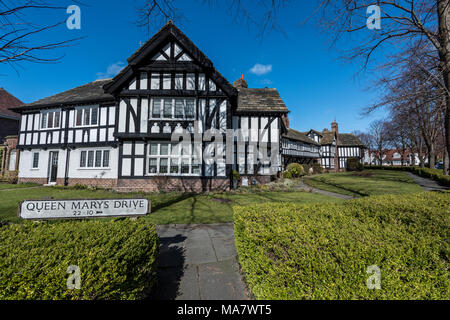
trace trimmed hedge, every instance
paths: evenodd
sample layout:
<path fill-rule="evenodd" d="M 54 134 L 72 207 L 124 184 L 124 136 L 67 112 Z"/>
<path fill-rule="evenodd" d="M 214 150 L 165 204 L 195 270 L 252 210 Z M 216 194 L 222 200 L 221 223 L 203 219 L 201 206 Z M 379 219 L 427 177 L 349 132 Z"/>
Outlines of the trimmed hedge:
<path fill-rule="evenodd" d="M 445 176 L 442 170 L 436 169 L 425 168 L 405 166 L 404 167 L 382 166 L 367 166 L 367 165 L 363 167 L 366 169 L 395 170 L 400 171 L 406 171 L 411 172 L 425 178 L 433 179 L 441 185 L 450 187 L 450 176 Z"/>
<path fill-rule="evenodd" d="M 450 253 L 449 236 L 450 192 L 425 192 L 410 195 L 378 196 L 339 203 L 301 205 L 288 203 L 271 203 L 248 207 L 235 207 L 234 222 L 236 245 L 240 262 L 249 287 L 257 299 L 450 299 L 449 261 Z M 366 283 L 371 274 L 367 274 L 367 267 L 377 265 L 381 270 L 381 290 L 368 290 Z"/>
<path fill-rule="evenodd" d="M 156 259 L 159 249 L 159 240 L 154 225 L 142 219 L 134 221 L 127 219 L 118 219 L 110 221 L 75 221 L 51 223 L 40 223 L 26 222 L 22 224 L 13 224 L 0 227 L 0 299 L 90 299 L 139 299 L 147 296 L 156 282 Z M 81 288 L 70 290 L 66 287 L 69 276 L 66 269 L 72 265 L 79 266 L 81 274 Z"/>

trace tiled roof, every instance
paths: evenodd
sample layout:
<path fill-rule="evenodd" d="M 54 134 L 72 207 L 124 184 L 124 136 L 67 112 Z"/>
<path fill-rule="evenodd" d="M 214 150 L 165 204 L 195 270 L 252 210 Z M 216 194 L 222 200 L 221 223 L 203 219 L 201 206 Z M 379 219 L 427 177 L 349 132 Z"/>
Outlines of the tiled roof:
<path fill-rule="evenodd" d="M 322 134 L 322 138 L 320 142 L 323 145 L 328 145 L 333 143 L 335 135 L 334 132 L 330 131 L 323 131 Z"/>
<path fill-rule="evenodd" d="M 8 109 L 10 108 L 17 107 L 24 104 L 23 103 L 23 102 L 18 99 L 2 88 L 0 88 L 0 115 L 8 116 L 8 118 L 13 117 L 19 119 L 19 115 L 12 111 Z"/>
<path fill-rule="evenodd" d="M 288 109 L 281 98 L 276 88 L 265 88 L 261 89 L 249 88 L 239 88 L 237 112 L 249 112 L 256 113 L 260 112 L 269 113 L 288 113 Z"/>
<path fill-rule="evenodd" d="M 303 142 L 316 145 L 320 145 L 320 144 L 308 137 L 306 134 L 290 128 L 289 127 L 287 133 L 283 135 L 283 137 L 289 139 Z"/>
<path fill-rule="evenodd" d="M 338 135 L 338 146 L 364 146 L 364 144 L 360 141 L 358 137 L 352 134 L 343 133 Z"/>
<path fill-rule="evenodd" d="M 26 108 L 33 108 L 50 106 L 71 105 L 76 104 L 101 102 L 110 101 L 114 101 L 114 97 L 110 94 L 104 93 L 103 86 L 111 81 L 111 79 L 105 79 L 103 80 L 98 80 L 66 91 L 49 97 L 45 98 L 39 100 L 22 106 L 17 109 Z"/>
<path fill-rule="evenodd" d="M 352 134 L 344 133 L 339 133 L 338 136 L 337 142 L 338 146 L 359 146 L 364 147 L 364 144 L 360 141 L 358 137 Z M 324 130 L 321 134 L 322 134 L 322 138 L 320 142 L 323 145 L 329 145 L 333 143 L 334 137 L 335 135 L 333 131 Z"/>

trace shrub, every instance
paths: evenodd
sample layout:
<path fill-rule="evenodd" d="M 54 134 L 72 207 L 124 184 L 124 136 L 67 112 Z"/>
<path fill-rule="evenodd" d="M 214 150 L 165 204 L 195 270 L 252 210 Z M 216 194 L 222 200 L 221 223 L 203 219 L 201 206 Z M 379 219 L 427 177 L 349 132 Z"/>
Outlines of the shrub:
<path fill-rule="evenodd" d="M 312 167 L 313 169 L 313 173 L 316 174 L 320 174 L 324 173 L 324 170 L 320 163 L 314 163 Z"/>
<path fill-rule="evenodd" d="M 159 248 L 157 233 L 154 225 L 143 219 L 132 221 L 127 218 L 105 221 L 96 220 L 49 223 L 35 223 L 27 221 L 23 224 L 4 225 L 0 229 L 0 299 L 135 299 L 144 298 L 150 291 L 156 280 L 156 259 Z M 67 290 L 67 268 L 72 265 L 79 266 L 81 273 L 81 289 Z"/>
<path fill-rule="evenodd" d="M 361 171 L 365 168 L 364 167 L 360 161 L 360 159 L 358 158 L 349 158 L 347 161 L 347 170 L 350 171 Z"/>
<path fill-rule="evenodd" d="M 314 204 L 270 203 L 234 208 L 235 240 L 240 263 L 249 287 L 257 299 L 446 299 L 450 298 L 449 262 L 450 248 L 448 243 L 450 192 L 425 192 L 409 195 L 377 196 L 338 203 Z M 381 270 L 381 290 L 369 290 L 366 285 L 369 275 L 366 268 L 376 264 Z"/>
<path fill-rule="evenodd" d="M 240 181 L 240 175 L 238 171 L 237 170 L 233 170 L 232 172 L 232 176 L 234 181 Z"/>
<path fill-rule="evenodd" d="M 298 178 L 304 175 L 305 173 L 303 167 L 298 163 L 291 163 L 287 166 L 286 171 L 290 172 L 292 178 Z"/>
<path fill-rule="evenodd" d="M 292 179 L 292 173 L 289 171 L 284 171 L 283 174 L 283 178 L 288 179 Z"/>
<path fill-rule="evenodd" d="M 309 171 L 311 167 L 309 164 L 302 164 L 303 169 L 305 174 L 308 175 L 310 175 L 310 171 Z"/>

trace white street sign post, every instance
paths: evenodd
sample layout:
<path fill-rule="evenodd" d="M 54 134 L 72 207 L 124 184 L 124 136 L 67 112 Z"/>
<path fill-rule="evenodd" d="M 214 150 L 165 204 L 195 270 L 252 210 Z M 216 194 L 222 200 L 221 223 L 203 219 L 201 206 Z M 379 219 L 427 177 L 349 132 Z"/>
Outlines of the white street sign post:
<path fill-rule="evenodd" d="M 134 217 L 147 215 L 150 211 L 151 207 L 149 199 L 90 199 L 78 200 L 74 199 L 68 200 L 60 200 L 52 199 L 50 200 L 25 200 L 19 204 L 19 217 L 23 219 L 35 220 L 46 219 L 44 220 L 57 219 L 77 219 L 107 217 Z"/>

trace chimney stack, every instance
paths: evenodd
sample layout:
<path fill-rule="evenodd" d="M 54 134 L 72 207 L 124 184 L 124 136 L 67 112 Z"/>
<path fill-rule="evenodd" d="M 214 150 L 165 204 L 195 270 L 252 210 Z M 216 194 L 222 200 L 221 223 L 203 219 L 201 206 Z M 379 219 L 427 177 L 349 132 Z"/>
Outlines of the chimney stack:
<path fill-rule="evenodd" d="M 287 114 L 283 114 L 282 116 L 282 120 L 286 127 L 287 128 L 289 128 L 289 119 Z"/>
<path fill-rule="evenodd" d="M 244 78 L 244 74 L 242 74 L 240 79 L 237 80 L 233 82 L 233 86 L 236 88 L 248 88 L 248 85 L 245 79 Z"/>
<path fill-rule="evenodd" d="M 332 123 L 331 125 L 332 131 L 336 133 L 337 135 L 338 133 L 338 123 L 336 122 L 336 118 Z"/>

